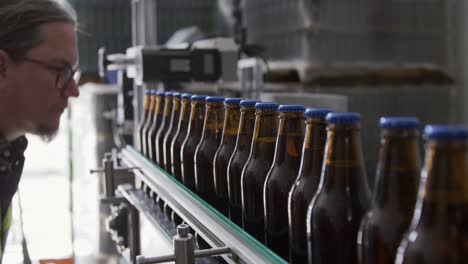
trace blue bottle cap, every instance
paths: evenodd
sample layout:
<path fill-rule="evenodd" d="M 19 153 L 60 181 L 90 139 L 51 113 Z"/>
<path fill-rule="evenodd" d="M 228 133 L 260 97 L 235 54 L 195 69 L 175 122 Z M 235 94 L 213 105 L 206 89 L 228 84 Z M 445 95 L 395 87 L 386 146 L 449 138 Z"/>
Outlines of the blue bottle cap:
<path fill-rule="evenodd" d="M 224 100 L 225 105 L 239 105 L 242 100 L 244 99 L 242 98 L 226 98 L 225 102 Z"/>
<path fill-rule="evenodd" d="M 461 140 L 468 139 L 468 127 L 459 125 L 438 125 L 430 124 L 432 125 L 427 125 L 424 130 L 424 134 L 427 139 L 440 140 Z"/>
<path fill-rule="evenodd" d="M 255 107 L 255 104 L 261 101 L 255 100 L 243 100 L 240 102 L 240 106 L 243 107 Z"/>
<path fill-rule="evenodd" d="M 158 96 L 165 96 L 165 92 L 161 91 L 157 91 L 155 94 Z"/>
<path fill-rule="evenodd" d="M 218 96 L 210 96 L 206 98 L 206 101 L 209 102 L 223 102 L 225 100 L 224 97 Z"/>
<path fill-rule="evenodd" d="M 191 98 L 192 101 L 206 101 L 206 97 L 208 96 L 202 95 L 193 95 Z"/>
<path fill-rule="evenodd" d="M 182 94 L 181 98 L 182 96 L 182 99 L 191 99 L 191 98 L 193 95 L 189 93 L 186 93 Z"/>
<path fill-rule="evenodd" d="M 329 123 L 338 124 L 340 123 L 345 124 L 349 124 L 356 123 L 360 122 L 361 118 L 360 113 L 346 112 L 344 113 L 331 113 L 327 114 L 326 119 L 327 122 Z"/>
<path fill-rule="evenodd" d="M 332 109 L 322 108 L 307 108 L 305 112 L 305 116 L 308 118 L 325 118 L 327 114 L 333 112 L 333 110 Z"/>
<path fill-rule="evenodd" d="M 393 129 L 397 130 L 406 129 L 417 129 L 419 126 L 419 120 L 415 117 L 381 117 L 380 120 L 380 128 L 385 129 Z"/>
<path fill-rule="evenodd" d="M 279 106 L 279 104 L 271 102 L 259 102 L 255 104 L 255 109 L 258 110 L 277 110 Z"/>
<path fill-rule="evenodd" d="M 146 89 L 145 92 L 146 95 L 149 95 L 153 94 L 154 90 L 152 89 Z"/>
<path fill-rule="evenodd" d="M 280 105 L 278 109 L 278 111 L 283 113 L 298 112 L 303 112 L 305 111 L 305 107 L 302 105 Z"/>
<path fill-rule="evenodd" d="M 173 92 L 167 91 L 169 92 L 165 92 L 165 96 L 173 96 L 174 92 Z"/>
<path fill-rule="evenodd" d="M 177 97 L 180 98 L 181 97 L 181 93 L 177 92 L 174 92 L 173 95 L 173 97 Z"/>

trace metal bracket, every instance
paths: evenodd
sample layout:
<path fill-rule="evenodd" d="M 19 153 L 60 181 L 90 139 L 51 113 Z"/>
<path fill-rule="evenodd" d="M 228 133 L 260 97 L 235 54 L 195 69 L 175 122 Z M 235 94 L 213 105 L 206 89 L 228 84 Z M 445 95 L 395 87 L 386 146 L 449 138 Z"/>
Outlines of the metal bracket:
<path fill-rule="evenodd" d="M 121 171 L 129 172 L 140 169 L 137 167 L 121 167 L 117 166 L 117 153 L 115 149 L 111 152 L 104 153 L 104 157 L 102 162 L 103 166 L 102 168 L 94 169 L 90 169 L 90 174 L 99 173 L 104 173 L 104 193 L 106 197 L 115 197 L 115 182 L 114 173 Z"/>
<path fill-rule="evenodd" d="M 137 256 L 136 261 L 137 264 L 147 264 L 162 263 L 171 261 L 175 261 L 175 264 L 191 264 L 195 262 L 195 258 L 200 258 L 226 254 L 230 254 L 231 252 L 230 248 L 228 247 L 215 248 L 202 250 L 194 250 L 194 239 L 192 234 L 190 234 L 190 228 L 187 224 L 182 224 L 177 226 L 177 235 L 175 235 L 173 239 L 174 247 L 174 254 L 170 255 L 155 257 L 147 258 L 143 256 Z"/>

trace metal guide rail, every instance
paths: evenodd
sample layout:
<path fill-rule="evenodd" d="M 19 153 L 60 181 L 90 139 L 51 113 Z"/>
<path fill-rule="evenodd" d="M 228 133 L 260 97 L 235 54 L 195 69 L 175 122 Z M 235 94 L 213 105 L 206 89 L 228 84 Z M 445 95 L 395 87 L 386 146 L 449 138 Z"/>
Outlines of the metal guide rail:
<path fill-rule="evenodd" d="M 136 176 L 154 191 L 193 229 L 214 249 L 229 247 L 231 254 L 222 256 L 225 261 L 229 263 L 249 263 L 253 264 L 270 263 L 288 263 L 267 248 L 236 225 L 166 172 L 142 155 L 132 147 L 128 146 L 121 150 L 120 157 L 123 164 L 129 167 L 137 167 L 140 169 L 134 171 Z M 139 206 L 135 199 L 129 199 L 133 206 L 142 212 L 145 217 L 149 218 L 150 222 L 155 222 L 151 213 L 146 211 L 148 207 Z M 128 186 L 122 186 L 118 188 L 120 193 L 127 193 L 123 196 L 134 196 L 130 194 L 135 192 Z"/>
<path fill-rule="evenodd" d="M 176 234 L 175 227 L 165 222 L 162 222 L 161 219 L 164 219 L 164 212 L 160 211 L 156 204 L 152 203 L 152 200 L 147 197 L 145 193 L 141 190 L 137 189 L 132 185 L 128 184 L 119 185 L 117 189 L 117 194 L 125 199 L 134 207 L 148 220 L 151 225 L 158 229 L 159 233 L 163 235 L 164 240 L 168 246 L 172 247 L 172 237 Z"/>

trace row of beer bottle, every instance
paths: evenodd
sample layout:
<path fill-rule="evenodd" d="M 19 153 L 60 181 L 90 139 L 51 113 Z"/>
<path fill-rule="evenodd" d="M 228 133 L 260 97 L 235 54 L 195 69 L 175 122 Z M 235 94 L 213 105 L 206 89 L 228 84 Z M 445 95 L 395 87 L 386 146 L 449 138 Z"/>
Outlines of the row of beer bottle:
<path fill-rule="evenodd" d="M 361 177 L 355 177 L 362 173 L 362 158 L 358 136 L 347 138 L 350 133 L 339 134 L 335 116 L 329 114 L 326 119 L 328 132 L 319 187 L 308 208 L 307 225 L 308 263 L 465 263 L 468 256 L 466 249 L 468 235 L 464 226 L 468 218 L 466 209 L 468 204 L 468 128 L 460 126 L 430 125 L 425 127 L 426 150 L 424 164 L 421 170 L 418 140 L 419 121 L 415 118 L 380 118 L 381 144 L 373 194 L 370 200 Z M 355 125 L 346 125 L 342 128 L 355 130 L 359 127 Z M 346 148 L 355 150 L 346 154 Z M 303 263 L 294 260 L 290 260 L 295 263 Z M 354 123 L 349 119 L 344 122 Z"/>
<path fill-rule="evenodd" d="M 409 119 L 382 119 L 382 148 L 373 201 L 370 202 L 370 195 L 366 180 L 359 137 L 359 115 L 348 113 L 330 114 L 325 121 L 325 116 L 330 110 L 310 109 L 305 112 L 307 118 L 306 135 L 303 141 L 304 108 L 300 106 L 280 106 L 279 133 L 277 133 L 277 104 L 231 98 L 195 96 L 183 95 L 180 117 L 172 113 L 171 123 L 175 125 L 174 119 L 180 120 L 169 149 L 173 163 L 158 163 L 207 201 L 277 253 L 293 263 L 304 263 L 307 258 L 306 249 L 309 243 L 309 261 L 321 263 L 353 263 L 357 260 L 356 237 L 361 218 L 371 203 L 371 210 L 362 223 L 359 242 L 361 263 L 378 263 L 384 259 L 381 252 L 386 252 L 387 260 L 379 263 L 392 263 L 398 240 L 382 237 L 389 244 L 372 248 L 375 243 L 369 237 L 376 239 L 375 227 L 369 227 L 374 233 L 365 231 L 375 214 L 375 208 L 385 208 L 385 202 L 393 210 L 378 219 L 388 221 L 383 224 L 384 231 L 377 232 L 377 238 L 381 239 L 383 233 L 399 239 L 407 226 L 401 228 L 401 211 L 406 212 L 406 224 L 411 218 L 416 194 L 414 179 L 419 172 L 417 149 L 411 142 L 416 143 L 417 121 Z M 172 94 L 175 109 L 177 95 Z M 403 210 L 402 204 L 413 206 Z M 309 206 L 309 217 L 304 217 Z M 182 140 L 176 143 L 180 132 Z M 315 194 L 314 202 L 308 206 Z M 405 136 L 402 141 L 399 132 Z M 155 104 L 154 109 L 162 109 Z M 192 99 L 192 108 L 188 107 Z M 306 236 L 306 224 L 309 229 Z M 206 119 L 204 108 L 206 102 Z M 328 123 L 328 140 L 326 129 Z M 398 140 L 390 140 L 392 136 Z M 222 107 L 223 100 L 226 110 Z"/>

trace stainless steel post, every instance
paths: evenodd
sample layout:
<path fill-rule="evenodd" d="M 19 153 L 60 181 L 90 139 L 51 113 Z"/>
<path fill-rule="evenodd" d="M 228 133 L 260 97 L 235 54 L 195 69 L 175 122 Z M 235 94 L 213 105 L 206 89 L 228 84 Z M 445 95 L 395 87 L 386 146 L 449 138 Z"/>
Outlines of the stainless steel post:
<path fill-rule="evenodd" d="M 133 263 L 137 263 L 137 256 L 140 255 L 141 251 L 140 238 L 140 225 L 139 212 L 135 207 L 130 204 L 129 205 L 129 228 L 129 241 L 130 255 L 132 262 Z"/>
<path fill-rule="evenodd" d="M 195 258 L 194 253 L 194 238 L 190 232 L 190 228 L 187 224 L 182 224 L 177 227 L 177 235 L 175 236 L 173 242 L 174 242 L 175 264 L 189 264 L 194 263 Z"/>
<path fill-rule="evenodd" d="M 107 197 L 113 197 L 114 195 L 115 188 L 114 183 L 114 163 L 112 155 L 112 153 L 104 153 L 103 164 L 105 176 L 104 187 L 104 195 Z"/>

